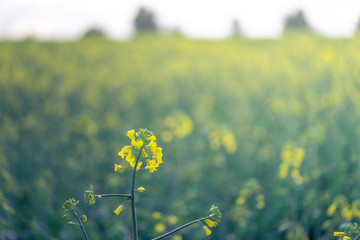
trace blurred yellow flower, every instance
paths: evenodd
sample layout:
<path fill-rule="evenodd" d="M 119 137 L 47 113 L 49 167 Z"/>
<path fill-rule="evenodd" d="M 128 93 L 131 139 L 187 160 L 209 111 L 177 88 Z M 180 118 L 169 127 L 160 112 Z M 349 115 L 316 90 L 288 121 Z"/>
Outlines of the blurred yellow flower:
<path fill-rule="evenodd" d="M 345 236 L 345 233 L 343 232 L 334 232 L 334 236 Z"/>
<path fill-rule="evenodd" d="M 82 215 L 82 219 L 84 223 L 85 221 L 86 223 L 87 219 L 86 215 Z"/>
<path fill-rule="evenodd" d="M 172 239 L 173 240 L 182 240 L 183 239 L 181 235 L 174 235 Z"/>
<path fill-rule="evenodd" d="M 214 227 L 214 222 L 209 219 L 205 219 L 206 224 L 210 227 Z"/>
<path fill-rule="evenodd" d="M 177 216 L 173 215 L 170 215 L 168 219 L 169 224 L 171 225 L 175 225 L 178 221 L 178 220 Z"/>
<path fill-rule="evenodd" d="M 142 192 L 146 191 L 145 190 L 145 188 L 143 187 L 139 187 L 137 190 L 137 191 Z"/>
<path fill-rule="evenodd" d="M 210 229 L 205 226 L 203 226 L 203 228 L 206 234 L 206 236 L 210 235 L 212 233 Z"/>
<path fill-rule="evenodd" d="M 115 166 L 114 170 L 115 172 L 118 171 L 122 170 L 124 168 L 120 165 L 114 164 Z"/>
<path fill-rule="evenodd" d="M 164 224 L 160 223 L 158 223 L 157 225 L 156 223 L 154 230 L 158 233 L 162 233 L 166 228 Z"/>
<path fill-rule="evenodd" d="M 118 215 L 119 215 L 123 208 L 123 205 L 119 205 L 114 211 L 115 214 Z"/>
<path fill-rule="evenodd" d="M 160 219 L 162 215 L 161 214 L 160 212 L 156 211 L 152 213 L 153 220 L 154 219 Z"/>

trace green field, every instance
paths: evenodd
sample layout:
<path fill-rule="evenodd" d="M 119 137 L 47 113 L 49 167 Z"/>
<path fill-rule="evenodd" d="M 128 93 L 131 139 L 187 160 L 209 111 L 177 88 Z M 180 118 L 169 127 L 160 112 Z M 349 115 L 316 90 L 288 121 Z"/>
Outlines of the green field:
<path fill-rule="evenodd" d="M 154 132 L 163 151 L 163 163 L 155 174 L 140 170 L 136 181 L 147 189 L 144 193 L 138 194 L 137 205 L 140 239 L 149 239 L 160 234 L 158 224 L 164 224 L 168 230 L 204 215 L 213 203 L 218 205 L 223 215 L 221 224 L 212 231 L 211 239 L 286 239 L 290 240 L 321 239 L 334 239 L 333 233 L 342 223 L 356 221 L 360 215 L 360 38 L 344 39 L 326 39 L 313 35 L 289 34 L 277 40 L 232 39 L 219 41 L 192 40 L 170 37 L 139 37 L 127 42 L 104 40 L 84 40 L 73 42 L 43 42 L 29 41 L 0 43 L 0 239 L 81 239 L 81 230 L 68 225 L 61 208 L 66 199 L 73 197 L 80 200 L 80 208 L 88 217 L 85 227 L 91 239 L 127 239 L 131 231 L 130 204 L 125 203 L 123 212 L 117 217 L 113 212 L 119 203 L 119 199 L 105 199 L 90 207 L 83 202 L 83 193 L 91 184 L 98 193 L 120 193 L 128 191 L 132 169 L 117 154 L 129 141 L 125 134 L 130 129 L 146 128 Z M 178 232 L 185 239 L 207 239 L 200 224 Z M 113 171 L 114 162 L 127 168 L 120 174 Z"/>

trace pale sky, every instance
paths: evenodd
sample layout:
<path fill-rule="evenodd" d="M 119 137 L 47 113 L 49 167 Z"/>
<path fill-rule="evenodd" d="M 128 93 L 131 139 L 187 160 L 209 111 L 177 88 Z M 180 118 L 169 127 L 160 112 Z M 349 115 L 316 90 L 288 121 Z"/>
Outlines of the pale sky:
<path fill-rule="evenodd" d="M 224 38 L 230 35 L 233 20 L 238 20 L 245 36 L 253 38 L 273 38 L 279 36 L 282 31 L 285 17 L 299 9 L 303 10 L 308 21 L 313 28 L 325 36 L 334 37 L 344 37 L 352 35 L 360 15 L 360 0 L 229 0 L 89 0 L 0 0 L 0 37 L 11 38 L 18 38 L 31 35 L 43 39 L 70 39 L 79 37 L 88 28 L 94 26 L 100 27 L 111 37 L 117 39 L 125 39 L 131 36 L 133 29 L 132 23 L 135 15 L 140 6 L 144 6 L 153 11 L 156 15 L 159 26 L 168 29 L 178 27 L 186 36 L 194 38 Z"/>

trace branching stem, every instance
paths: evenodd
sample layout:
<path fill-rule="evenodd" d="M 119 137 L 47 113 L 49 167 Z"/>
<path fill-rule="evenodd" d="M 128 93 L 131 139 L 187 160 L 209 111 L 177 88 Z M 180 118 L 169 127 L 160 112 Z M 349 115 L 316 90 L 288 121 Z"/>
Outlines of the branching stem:
<path fill-rule="evenodd" d="M 86 240 L 90 240 L 89 239 L 84 228 L 82 223 L 80 219 L 75 210 L 73 210 L 74 213 L 76 217 L 80 227 L 84 236 Z"/>
<path fill-rule="evenodd" d="M 162 235 L 152 239 L 152 240 L 156 240 L 161 239 L 170 235 L 182 229 L 194 224 L 202 221 L 210 217 L 204 217 L 199 219 L 198 219 L 191 222 L 185 224 L 177 228 Z"/>

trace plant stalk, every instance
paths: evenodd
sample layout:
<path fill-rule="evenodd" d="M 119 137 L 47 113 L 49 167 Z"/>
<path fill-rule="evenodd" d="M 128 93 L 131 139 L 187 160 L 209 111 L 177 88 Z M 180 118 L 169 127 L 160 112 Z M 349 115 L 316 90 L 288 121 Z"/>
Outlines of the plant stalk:
<path fill-rule="evenodd" d="M 73 211 L 76 217 L 80 227 L 84 236 L 86 240 L 90 240 L 89 239 L 84 228 L 82 223 L 79 217 L 75 211 Z"/>
<path fill-rule="evenodd" d="M 138 240 L 138 231 L 136 213 L 135 200 L 134 189 L 135 183 L 135 179 L 136 171 L 138 163 L 142 150 L 143 147 L 141 147 L 138 154 L 134 167 L 132 176 L 131 191 L 131 196 L 130 194 L 131 202 L 132 221 L 133 229 L 133 236 L 135 240 Z"/>
<path fill-rule="evenodd" d="M 152 239 L 152 240 L 156 240 L 161 239 L 170 235 L 176 232 L 193 224 L 197 223 L 206 219 L 210 217 L 204 217 L 199 219 L 198 219 L 191 222 L 185 224 L 177 228 L 162 235 Z"/>
<path fill-rule="evenodd" d="M 126 197 L 131 198 L 131 194 L 97 194 L 99 195 L 95 195 L 101 198 L 104 197 Z"/>

